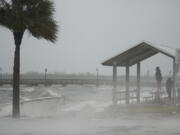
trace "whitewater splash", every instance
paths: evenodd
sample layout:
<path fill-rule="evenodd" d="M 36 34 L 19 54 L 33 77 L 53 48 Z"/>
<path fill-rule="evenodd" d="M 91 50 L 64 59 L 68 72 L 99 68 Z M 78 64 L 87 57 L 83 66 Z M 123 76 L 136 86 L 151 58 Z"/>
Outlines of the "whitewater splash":
<path fill-rule="evenodd" d="M 20 101 L 21 115 L 26 116 L 45 116 L 52 115 L 56 113 L 57 113 L 58 108 L 62 101 L 64 99 L 58 90 L 62 87 L 61 86 L 57 87 L 46 87 L 42 86 L 32 87 L 28 87 L 22 86 L 21 89 Z M 0 104 L 0 117 L 7 116 L 11 115 L 12 109 L 12 90 L 11 86 L 7 87 L 7 86 L 0 88 L 0 94 L 1 92 L 0 99 L 1 103 Z"/>
<path fill-rule="evenodd" d="M 44 116 L 57 115 L 63 112 L 69 112 L 74 111 L 87 110 L 88 109 L 93 111 L 94 112 L 103 111 L 104 107 L 105 107 L 111 104 L 111 100 L 110 95 L 111 91 L 109 91 L 109 87 L 106 88 L 102 87 L 98 88 L 98 89 L 94 86 L 82 86 L 70 85 L 66 87 L 59 86 L 57 85 L 53 85 L 55 86 L 47 87 L 42 86 L 32 87 L 24 87 L 21 91 L 21 112 L 23 116 L 37 117 Z M 12 114 L 11 113 L 12 108 L 11 101 L 10 99 L 9 102 L 8 102 L 2 106 L 0 106 L 1 110 L 0 112 L 0 116 L 8 115 Z M 103 98 L 107 99 L 109 100 L 104 102 Z M 7 97 L 9 96 L 13 96 L 11 95 L 7 95 Z"/>
<path fill-rule="evenodd" d="M 24 85 L 22 89 L 21 87 L 21 97 L 20 95 L 21 103 L 21 111 L 22 115 L 27 116 L 33 117 L 48 116 L 58 115 L 62 113 L 73 112 L 90 112 L 92 113 L 103 112 L 105 108 L 106 108 L 112 104 L 112 87 L 108 86 L 94 87 L 96 86 L 85 86 L 71 85 L 64 87 L 60 85 L 52 85 L 54 86 L 46 87 L 42 86 L 30 87 L 25 87 Z M 2 99 L 3 101 L 2 105 L 0 105 L 1 110 L 0 111 L 0 116 L 9 115 L 11 114 L 12 107 L 11 103 L 12 99 L 12 89 L 6 87 L 5 89 L 1 88 L 0 92 L 4 93 L 4 94 L 3 98 L 0 94 L 0 100 Z M 145 95 L 143 96 L 148 96 L 150 90 L 146 90 L 143 94 Z M 124 103 L 124 101 L 122 101 L 118 103 Z M 5 101 L 4 103 L 4 98 L 6 99 Z M 120 88 L 118 89 L 122 89 L 124 88 Z"/>

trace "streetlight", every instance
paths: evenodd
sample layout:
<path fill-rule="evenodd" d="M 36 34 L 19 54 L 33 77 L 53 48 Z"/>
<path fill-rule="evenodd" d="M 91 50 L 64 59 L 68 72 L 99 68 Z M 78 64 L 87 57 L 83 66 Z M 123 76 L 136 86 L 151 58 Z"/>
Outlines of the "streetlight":
<path fill-rule="evenodd" d="M 99 70 L 100 69 L 96 68 L 97 75 L 96 78 L 97 76 L 96 81 L 96 85 L 98 88 L 99 84 Z"/>
<path fill-rule="evenodd" d="M 0 66 L 0 85 L 2 82 L 2 68 Z"/>
<path fill-rule="evenodd" d="M 45 68 L 45 86 L 46 84 L 46 78 L 47 80 L 46 76 L 47 72 L 47 68 Z"/>

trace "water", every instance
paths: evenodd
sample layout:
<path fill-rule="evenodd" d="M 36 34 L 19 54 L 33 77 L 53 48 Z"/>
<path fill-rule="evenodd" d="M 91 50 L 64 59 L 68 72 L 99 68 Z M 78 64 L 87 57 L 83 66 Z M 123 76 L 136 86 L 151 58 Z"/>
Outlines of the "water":
<path fill-rule="evenodd" d="M 54 85 L 46 87 L 43 85 L 39 85 L 41 86 L 26 87 L 28 86 L 21 86 L 20 98 L 21 102 L 21 115 L 26 116 L 32 117 L 49 116 L 57 115 L 63 112 L 75 112 L 84 110 L 88 110 L 88 109 L 94 112 L 100 112 L 112 104 L 112 87 L 110 86 L 102 86 L 98 87 L 91 85 L 82 85 L 84 86 L 76 85 L 67 85 L 69 86 Z M 1 108 L 0 114 L 1 118 L 3 116 L 11 115 L 12 110 L 11 112 L 12 105 L 11 107 L 12 99 L 12 90 L 11 86 L 8 85 L 0 87 L 0 110 Z M 144 97 L 151 96 L 150 91 L 154 90 L 152 88 L 142 88 L 141 97 L 141 101 L 143 101 Z M 116 89 L 119 91 L 121 91 L 125 89 L 124 87 L 121 87 Z M 130 103 L 136 103 L 136 99 L 132 99 Z M 117 103 L 121 104 L 123 104 L 126 102 L 124 101 L 122 101 Z M 125 92 L 124 95 L 120 95 L 123 97 L 125 96 Z M 133 90 L 136 88 L 130 88 Z"/>
<path fill-rule="evenodd" d="M 175 114 L 162 115 L 158 114 L 144 113 L 136 114 L 138 113 L 128 113 L 121 110 L 123 108 L 114 109 L 110 108 L 112 107 L 112 87 L 108 86 L 101 86 L 97 88 L 94 86 L 86 85 L 82 86 L 70 85 L 65 87 L 58 85 L 52 85 L 54 86 L 47 87 L 41 86 L 31 87 L 21 86 L 21 100 L 24 104 L 21 104 L 21 114 L 22 118 L 19 120 L 15 120 L 10 117 L 11 111 L 12 88 L 9 86 L 4 86 L 0 88 L 0 100 L 1 104 L 0 117 L 0 135 L 50 135 L 48 134 L 55 135 L 121 135 L 119 134 L 128 135 L 144 134 L 149 135 L 175 135 L 180 134 L 179 123 L 180 125 L 179 116 Z M 144 89 L 143 95 L 147 96 L 150 89 Z"/>
<path fill-rule="evenodd" d="M 22 115 L 29 116 L 35 116 L 56 115 L 60 112 L 65 111 L 77 111 L 82 109 L 83 108 L 87 108 L 87 106 L 94 108 L 94 111 L 99 111 L 104 109 L 102 108 L 111 104 L 111 87 L 104 87 L 96 88 L 95 86 L 87 85 L 85 86 L 71 85 L 64 87 L 60 85 L 55 85 L 47 87 L 46 87 L 42 86 L 31 87 L 21 86 L 21 93 L 20 98 L 22 103 L 21 105 L 21 109 Z M 7 114 L 5 115 L 10 115 L 11 111 L 10 109 L 8 112 L 7 108 L 11 109 L 11 105 L 12 99 L 12 90 L 11 86 L 4 86 L 0 88 L 0 104 L 1 110 L 6 110 Z M 4 116 L 4 111 L 0 111 L 0 116 Z"/>

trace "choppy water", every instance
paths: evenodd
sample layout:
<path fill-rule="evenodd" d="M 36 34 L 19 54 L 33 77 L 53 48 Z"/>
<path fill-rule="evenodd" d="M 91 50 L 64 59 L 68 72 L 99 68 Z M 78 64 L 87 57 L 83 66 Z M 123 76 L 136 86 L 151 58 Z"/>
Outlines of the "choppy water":
<path fill-rule="evenodd" d="M 31 87 L 21 86 L 20 98 L 22 103 L 21 105 L 21 109 L 22 115 L 33 116 L 57 115 L 59 112 L 66 111 L 77 111 L 83 108 L 90 108 L 95 110 L 93 111 L 100 111 L 104 108 L 103 107 L 107 106 L 111 104 L 111 92 L 112 88 L 110 87 L 101 87 L 97 88 L 94 86 L 85 86 L 71 85 L 64 87 L 60 85 L 55 85 L 48 87 L 46 87 L 42 85 L 43 86 L 37 86 Z M 6 115 L 10 115 L 11 111 L 12 94 L 12 90 L 11 86 L 2 86 L 4 87 L 0 87 L 0 106 L 1 110 L 0 112 L 0 116 Z"/>
<path fill-rule="evenodd" d="M 97 88 L 94 86 L 82 86 L 70 85 L 65 87 L 58 85 L 54 85 L 50 87 L 39 86 L 31 87 L 21 86 L 21 101 L 23 102 L 21 105 L 21 114 L 22 118 L 19 120 L 14 120 L 9 117 L 3 117 L 11 115 L 11 111 L 12 89 L 10 86 L 4 86 L 0 88 L 0 129 L 0 135 L 58 135 L 121 135 L 119 134 L 128 135 L 144 134 L 149 135 L 175 135 L 180 134 L 179 126 L 180 122 L 178 116 L 174 116 L 168 115 L 168 117 L 164 116 L 157 115 L 151 114 L 152 115 L 142 114 L 139 115 L 130 113 L 118 113 L 121 111 L 112 111 L 108 109 L 112 102 L 112 87 L 105 86 L 101 86 Z M 143 96 L 147 96 L 151 89 L 144 88 Z M 124 88 L 118 88 L 122 90 Z"/>
<path fill-rule="evenodd" d="M 99 112 L 104 110 L 104 108 L 112 104 L 112 87 L 110 86 L 102 86 L 98 87 L 91 85 L 82 85 L 84 86 L 76 85 L 67 85 L 69 86 L 54 85 L 47 87 L 41 85 L 39 86 L 28 87 L 26 86 L 21 86 L 20 98 L 21 100 L 21 109 L 22 115 L 27 116 L 37 116 L 56 115 L 61 112 L 64 111 L 66 112 L 71 111 L 87 110 L 95 112 Z M 0 87 L 0 116 L 6 115 L 10 115 L 11 114 L 12 106 L 11 107 L 12 99 L 12 90 L 11 86 L 6 85 L 8 86 L 4 86 Z M 143 96 L 149 96 L 152 89 L 150 88 L 143 88 L 142 96 L 141 100 L 143 100 Z M 124 88 L 122 87 L 117 89 L 119 90 L 123 90 Z M 136 102 L 136 99 L 133 100 L 130 102 Z M 124 103 L 123 101 L 120 103 Z"/>

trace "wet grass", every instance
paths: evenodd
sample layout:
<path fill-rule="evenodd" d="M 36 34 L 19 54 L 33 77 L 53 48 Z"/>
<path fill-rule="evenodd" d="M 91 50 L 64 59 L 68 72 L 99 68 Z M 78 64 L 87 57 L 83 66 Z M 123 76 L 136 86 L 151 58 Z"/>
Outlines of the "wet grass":
<path fill-rule="evenodd" d="M 151 104 L 134 104 L 132 105 L 122 105 L 110 106 L 107 110 L 115 112 L 127 112 L 132 113 L 130 112 L 135 113 L 168 113 L 166 114 L 173 113 L 180 114 L 180 106 L 169 105 L 165 105 Z"/>
<path fill-rule="evenodd" d="M 147 112 L 154 113 L 174 113 L 172 112 L 180 113 L 180 107 L 175 106 L 161 105 L 129 105 L 131 106 L 126 106 L 127 110 L 130 112 L 138 112 L 149 113 Z"/>

